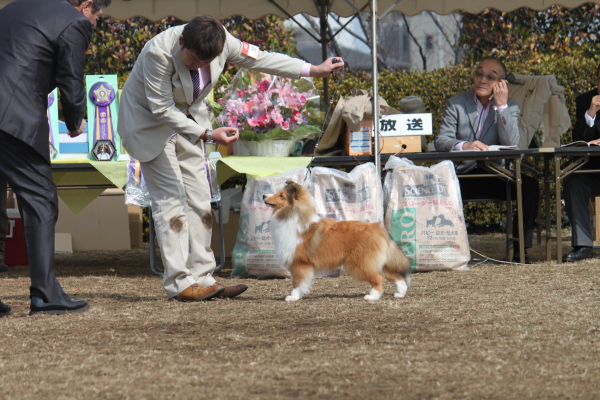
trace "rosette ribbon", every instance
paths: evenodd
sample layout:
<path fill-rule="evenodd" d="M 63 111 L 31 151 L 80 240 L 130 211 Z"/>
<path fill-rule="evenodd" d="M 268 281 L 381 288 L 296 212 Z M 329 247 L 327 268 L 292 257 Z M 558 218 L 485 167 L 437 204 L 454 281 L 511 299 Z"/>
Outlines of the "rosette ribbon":
<path fill-rule="evenodd" d="M 110 161 L 115 156 L 116 152 L 112 119 L 111 115 L 110 106 L 115 97 L 115 92 L 112 86 L 106 82 L 101 81 L 94 84 L 90 89 L 89 95 L 92 102 L 96 107 L 95 111 L 95 115 L 92 153 L 97 161 Z"/>

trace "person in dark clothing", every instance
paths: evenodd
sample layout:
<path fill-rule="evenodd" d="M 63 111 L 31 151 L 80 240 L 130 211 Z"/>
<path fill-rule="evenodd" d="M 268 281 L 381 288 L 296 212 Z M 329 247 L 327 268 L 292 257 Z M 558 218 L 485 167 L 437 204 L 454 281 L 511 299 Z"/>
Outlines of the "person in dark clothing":
<path fill-rule="evenodd" d="M 93 26 L 104 8 L 110 4 L 112 0 L 15 0 L 0 9 L 0 104 L 0 175 L 11 187 L 17 197 L 19 210 L 23 221 L 31 281 L 30 292 L 30 314 L 59 314 L 85 311 L 90 307 L 85 300 L 72 300 L 65 293 L 55 276 L 54 255 L 55 227 L 58 214 L 58 201 L 57 190 L 52 177 L 49 150 L 49 129 L 46 112 L 48 95 L 56 86 L 60 89 L 63 114 L 70 136 L 75 137 L 83 132 L 86 101 L 84 81 L 85 53 L 91 41 Z"/>
<path fill-rule="evenodd" d="M 572 227 L 572 251 L 563 257 L 563 262 L 575 262 L 593 257 L 593 237 L 591 215 L 589 211 L 588 203 L 595 197 L 600 195 L 600 174 L 592 173 L 584 173 L 582 174 L 571 174 L 565 180 L 563 188 L 563 197 L 565 202 L 566 212 Z M 600 64 L 596 76 L 596 87 L 589 91 L 576 97 L 576 122 L 572 134 L 573 141 L 583 141 L 593 144 L 600 144 Z M 600 157 L 590 157 L 589 161 L 580 169 L 600 169 Z"/>

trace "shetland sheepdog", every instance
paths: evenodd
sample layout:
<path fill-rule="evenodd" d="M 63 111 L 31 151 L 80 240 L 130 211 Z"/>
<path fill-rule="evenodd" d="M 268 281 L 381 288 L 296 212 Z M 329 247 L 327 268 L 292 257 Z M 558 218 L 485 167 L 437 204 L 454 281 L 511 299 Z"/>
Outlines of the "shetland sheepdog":
<path fill-rule="evenodd" d="M 333 219 L 318 219 L 313 198 L 308 190 L 291 181 L 287 181 L 284 189 L 272 195 L 264 195 L 263 199 L 266 204 L 274 209 L 270 227 L 275 246 L 275 252 L 278 262 L 290 271 L 293 289 L 290 295 L 285 298 L 287 302 L 299 300 L 309 292 L 315 272 L 324 270 L 331 271 L 343 265 L 347 273 L 355 279 L 368 282 L 372 287 L 369 294 L 365 295 L 365 300 L 379 300 L 383 293 L 383 278 L 387 279 L 395 284 L 396 292 L 394 296 L 398 298 L 404 297 L 410 283 L 410 261 L 392 239 L 381 223 L 368 223 L 360 221 L 337 221 Z"/>

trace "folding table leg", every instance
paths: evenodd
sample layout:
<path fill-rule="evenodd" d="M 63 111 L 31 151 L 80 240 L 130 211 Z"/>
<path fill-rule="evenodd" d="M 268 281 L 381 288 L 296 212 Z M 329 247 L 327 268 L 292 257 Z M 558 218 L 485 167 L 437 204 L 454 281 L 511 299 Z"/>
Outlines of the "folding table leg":
<path fill-rule="evenodd" d="M 158 267 L 156 261 L 156 257 L 155 250 L 156 252 L 155 239 L 155 232 L 151 209 L 149 206 L 149 230 L 150 252 L 150 266 L 153 273 L 157 275 L 162 276 L 164 272 L 164 270 Z"/>

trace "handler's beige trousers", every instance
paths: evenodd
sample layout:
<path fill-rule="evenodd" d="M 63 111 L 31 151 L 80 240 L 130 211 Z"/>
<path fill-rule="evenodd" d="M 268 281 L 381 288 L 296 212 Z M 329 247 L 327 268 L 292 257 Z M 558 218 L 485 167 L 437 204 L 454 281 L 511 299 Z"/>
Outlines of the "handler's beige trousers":
<path fill-rule="evenodd" d="M 177 135 L 172 137 L 160 155 L 148 162 L 141 162 L 143 175 L 152 199 L 152 213 L 164 268 L 163 286 L 169 298 L 175 296 L 193 284 L 198 283 L 204 286 L 210 286 L 216 281 L 211 275 L 216 265 L 215 258 L 210 246 L 212 227 L 212 213 L 210 205 L 210 192 L 206 175 L 203 152 L 200 145 L 195 145 Z"/>

